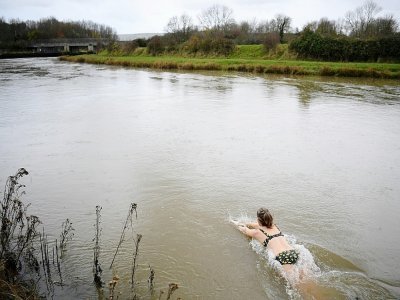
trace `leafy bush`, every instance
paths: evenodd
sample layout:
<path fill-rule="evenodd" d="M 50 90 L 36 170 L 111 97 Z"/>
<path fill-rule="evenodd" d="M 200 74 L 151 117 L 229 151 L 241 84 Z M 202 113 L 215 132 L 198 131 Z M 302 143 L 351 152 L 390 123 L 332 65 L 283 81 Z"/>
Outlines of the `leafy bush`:
<path fill-rule="evenodd" d="M 329 61 L 370 61 L 374 62 L 383 60 L 388 61 L 400 61 L 400 36 L 396 35 L 384 38 L 364 40 L 346 37 L 333 37 L 323 36 L 310 30 L 306 30 L 300 37 L 291 42 L 290 49 L 295 52 L 301 57 Z"/>

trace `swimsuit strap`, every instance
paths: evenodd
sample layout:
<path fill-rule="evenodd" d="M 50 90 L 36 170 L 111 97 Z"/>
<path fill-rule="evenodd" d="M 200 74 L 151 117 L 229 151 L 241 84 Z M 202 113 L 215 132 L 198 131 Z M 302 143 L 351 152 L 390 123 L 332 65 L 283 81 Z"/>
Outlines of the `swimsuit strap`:
<path fill-rule="evenodd" d="M 276 234 L 272 235 L 268 235 L 265 231 L 260 228 L 260 231 L 265 234 L 267 238 L 264 240 L 263 244 L 266 248 L 270 240 L 276 237 L 283 236 L 283 235 L 279 228 L 275 225 L 278 229 L 280 232 Z"/>

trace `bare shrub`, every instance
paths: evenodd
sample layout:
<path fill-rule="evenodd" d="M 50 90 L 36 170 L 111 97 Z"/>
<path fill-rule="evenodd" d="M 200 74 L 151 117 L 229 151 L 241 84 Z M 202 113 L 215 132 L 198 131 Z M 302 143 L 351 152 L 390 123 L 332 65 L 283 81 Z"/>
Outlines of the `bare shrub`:
<path fill-rule="evenodd" d="M 280 42 L 280 37 L 278 33 L 276 32 L 270 32 L 266 33 L 263 45 L 267 51 L 275 49 L 275 48 Z"/>
<path fill-rule="evenodd" d="M 148 53 L 155 56 L 156 55 L 160 54 L 164 51 L 164 47 L 162 39 L 160 36 L 155 36 L 151 38 L 147 45 Z"/>

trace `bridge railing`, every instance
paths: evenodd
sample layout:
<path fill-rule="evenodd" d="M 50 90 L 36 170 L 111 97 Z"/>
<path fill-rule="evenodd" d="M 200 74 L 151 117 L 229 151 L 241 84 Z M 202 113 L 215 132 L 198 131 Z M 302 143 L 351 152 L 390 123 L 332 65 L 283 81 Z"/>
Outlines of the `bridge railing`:
<path fill-rule="evenodd" d="M 50 39 L 36 40 L 32 41 L 30 47 L 34 52 L 39 53 L 68 53 L 91 52 L 97 52 L 98 48 L 109 43 L 109 40 L 105 39 L 92 38 L 88 38 L 70 39 L 61 38 L 59 39 Z"/>
<path fill-rule="evenodd" d="M 109 40 L 108 39 L 100 38 L 58 38 L 56 39 L 41 39 L 33 40 L 32 39 L 31 44 L 78 44 L 95 44 L 99 43 L 108 44 Z"/>

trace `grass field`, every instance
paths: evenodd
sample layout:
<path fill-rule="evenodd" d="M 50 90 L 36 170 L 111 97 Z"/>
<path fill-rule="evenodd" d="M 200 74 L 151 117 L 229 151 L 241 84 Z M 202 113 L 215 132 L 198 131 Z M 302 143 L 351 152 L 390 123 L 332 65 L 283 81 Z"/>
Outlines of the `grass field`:
<path fill-rule="evenodd" d="M 71 56 L 65 56 L 60 59 L 67 61 L 83 63 L 115 65 L 129 67 L 164 69 L 199 70 L 217 70 L 228 71 L 251 72 L 260 74 L 265 73 L 269 73 L 295 75 L 310 75 L 329 76 L 352 77 L 367 77 L 393 79 L 400 79 L 400 64 L 380 63 L 362 63 L 328 62 L 296 60 L 290 56 L 286 48 L 278 49 L 273 53 L 266 53 L 261 45 L 247 45 L 243 46 L 238 46 L 230 56 L 226 57 L 194 57 L 179 55 L 171 55 L 151 56 L 147 54 L 143 48 L 138 49 L 133 53 L 129 55 L 115 54 L 110 55 L 105 52 L 98 54 Z"/>

